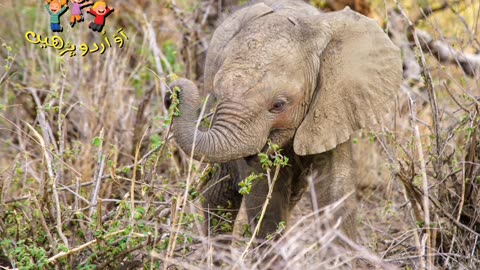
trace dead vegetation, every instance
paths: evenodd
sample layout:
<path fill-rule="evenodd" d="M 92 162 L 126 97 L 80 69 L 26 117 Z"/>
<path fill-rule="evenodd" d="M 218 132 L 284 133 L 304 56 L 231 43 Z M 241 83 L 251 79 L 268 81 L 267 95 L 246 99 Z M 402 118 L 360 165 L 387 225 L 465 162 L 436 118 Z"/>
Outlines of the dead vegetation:
<path fill-rule="evenodd" d="M 0 4 L 0 13 L 3 19 L 0 36 L 2 69 L 0 79 L 0 269 L 205 269 L 209 268 L 254 269 L 344 269 L 353 262 L 360 268 L 395 269 L 478 269 L 480 265 L 480 137 L 479 42 L 478 37 L 479 1 L 351 1 L 349 5 L 379 20 L 402 51 L 404 62 L 404 82 L 398 94 L 396 105 L 382 127 L 362 131 L 354 138 L 359 185 L 359 242 L 348 249 L 335 245 L 335 239 L 342 236 L 336 229 L 326 226 L 333 210 L 341 211 L 341 205 L 332 206 L 312 214 L 307 193 L 280 240 L 253 248 L 240 260 L 249 240 L 248 231 L 241 227 L 231 246 L 203 235 L 203 215 L 199 209 L 204 175 L 209 174 L 209 168 L 181 153 L 169 139 L 169 117 L 163 105 L 168 74 L 174 73 L 201 82 L 204 55 L 212 32 L 226 14 L 238 6 L 237 1 L 119 1 L 111 4 L 116 10 L 107 23 L 107 32 L 112 32 L 121 26 L 129 37 L 125 47 L 107 50 L 103 55 L 60 57 L 50 48 L 43 49 L 26 42 L 24 32 L 33 30 L 49 36 L 48 18 L 41 2 L 7 0 Z M 81 29 L 69 29 L 65 22 L 63 37 L 76 43 L 96 41 L 98 37 L 88 31 L 84 22 Z M 345 5 L 342 1 L 312 1 L 319 6 L 331 9 Z M 229 219 L 226 211 L 217 219 Z"/>

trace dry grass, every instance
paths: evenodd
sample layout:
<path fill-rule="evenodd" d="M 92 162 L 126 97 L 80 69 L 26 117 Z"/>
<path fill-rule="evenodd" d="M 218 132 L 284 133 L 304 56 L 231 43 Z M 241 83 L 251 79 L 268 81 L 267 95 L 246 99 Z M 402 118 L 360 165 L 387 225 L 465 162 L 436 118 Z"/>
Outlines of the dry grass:
<path fill-rule="evenodd" d="M 129 38 L 124 48 L 107 50 L 104 54 L 60 58 L 51 47 L 43 49 L 27 42 L 23 34 L 30 30 L 49 35 L 48 18 L 41 2 L 7 0 L 0 4 L 0 16 L 5 19 L 0 27 L 0 57 L 5 68 L 0 73 L 0 268 L 39 269 L 207 269 L 216 268 L 247 269 L 348 269 L 353 264 L 360 268 L 393 269 L 478 269 L 480 265 L 480 212 L 479 77 L 467 74 L 454 63 L 441 64 L 424 48 L 412 29 L 421 28 L 438 40 L 470 53 L 480 50 L 477 33 L 479 5 L 449 1 L 447 6 L 422 20 L 415 21 L 405 37 L 412 33 L 408 46 L 413 54 L 413 59 L 404 50 L 406 77 L 394 108 L 384 126 L 359 132 L 354 138 L 359 192 L 358 244 L 350 243 L 349 249 L 336 245 L 338 238 L 348 241 L 333 227 L 328 226 L 333 211 L 341 211 L 341 202 L 313 213 L 308 191 L 292 216 L 288 228 L 277 241 L 255 246 L 241 259 L 250 238 L 236 235 L 232 245 L 223 245 L 216 239 L 228 236 L 203 236 L 203 214 L 199 207 L 204 177 L 210 169 L 180 152 L 169 138 L 167 113 L 163 106 L 163 95 L 167 90 L 166 75 L 172 73 L 201 81 L 203 59 L 210 35 L 222 16 L 217 1 L 177 1 L 173 6 L 160 1 L 118 1 L 113 4 L 117 11 L 108 18 L 106 31 L 112 33 L 121 25 Z M 419 10 L 416 2 L 398 3 L 386 1 L 387 9 L 380 4 L 372 4 L 377 17 L 384 18 L 386 10 L 396 8 L 400 17 L 418 18 Z M 77 44 L 98 41 L 98 36 L 88 31 L 85 22 L 73 30 L 64 22 L 62 37 Z M 228 218 L 228 213 L 221 213 L 218 219 Z"/>

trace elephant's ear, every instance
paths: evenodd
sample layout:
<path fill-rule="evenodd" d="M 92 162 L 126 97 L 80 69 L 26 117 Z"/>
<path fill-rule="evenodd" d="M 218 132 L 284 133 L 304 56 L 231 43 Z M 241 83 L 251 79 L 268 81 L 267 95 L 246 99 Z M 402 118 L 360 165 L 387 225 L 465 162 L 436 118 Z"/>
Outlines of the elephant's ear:
<path fill-rule="evenodd" d="M 299 155 L 305 155 L 321 153 L 327 151 L 348 140 L 354 131 L 379 122 L 385 114 L 392 103 L 394 94 L 399 90 L 402 79 L 402 64 L 400 51 L 390 40 L 375 21 L 346 8 L 342 11 L 324 14 L 316 16 L 312 24 L 317 36 L 315 48 L 319 57 L 319 69 L 317 88 L 313 94 L 311 104 L 303 121 L 297 130 L 294 140 L 294 151 Z"/>
<path fill-rule="evenodd" d="M 250 22 L 265 15 L 273 12 L 273 9 L 263 3 L 259 3 L 245 7 L 237 11 L 226 19 L 221 24 L 214 33 L 210 43 L 206 59 L 204 78 L 204 91 L 212 91 L 214 77 L 218 70 L 221 66 L 225 58 L 223 51 L 230 40 L 243 28 Z"/>

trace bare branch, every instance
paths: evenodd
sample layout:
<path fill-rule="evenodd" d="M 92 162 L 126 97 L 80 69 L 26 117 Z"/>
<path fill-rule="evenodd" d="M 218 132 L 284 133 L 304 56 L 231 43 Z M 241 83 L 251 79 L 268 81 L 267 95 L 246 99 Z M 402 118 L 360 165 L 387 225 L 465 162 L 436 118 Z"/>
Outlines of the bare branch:
<path fill-rule="evenodd" d="M 467 75 L 473 77 L 478 77 L 480 74 L 480 54 L 470 54 L 455 50 L 452 46 L 443 41 L 438 40 L 434 40 L 427 32 L 417 29 L 416 28 L 416 33 L 419 39 L 422 50 L 428 51 L 441 63 L 457 65 L 458 64 Z"/>

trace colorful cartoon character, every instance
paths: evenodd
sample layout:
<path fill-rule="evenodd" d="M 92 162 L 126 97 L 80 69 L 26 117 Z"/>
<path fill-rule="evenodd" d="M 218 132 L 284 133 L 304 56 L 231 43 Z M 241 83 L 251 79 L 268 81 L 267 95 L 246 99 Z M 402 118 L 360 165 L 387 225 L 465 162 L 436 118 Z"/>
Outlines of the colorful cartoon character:
<path fill-rule="evenodd" d="M 71 11 L 70 24 L 73 28 L 76 22 L 80 22 L 84 20 L 83 15 L 81 9 L 86 6 L 93 4 L 93 1 L 91 0 L 87 2 L 83 3 L 85 1 L 83 0 L 69 0 L 72 2 Z"/>
<path fill-rule="evenodd" d="M 89 13 L 95 16 L 95 17 L 94 21 L 89 24 L 89 28 L 95 31 L 101 32 L 105 23 L 105 19 L 110 13 L 114 11 L 114 9 L 107 6 L 106 2 L 102 1 L 99 1 L 94 4 L 92 8 L 87 11 Z"/>
<path fill-rule="evenodd" d="M 63 29 L 60 24 L 60 16 L 65 12 L 68 7 L 66 4 L 67 0 L 46 0 L 46 4 L 45 7 L 50 15 L 50 19 L 51 29 L 54 32 L 59 32 L 63 31 Z"/>

